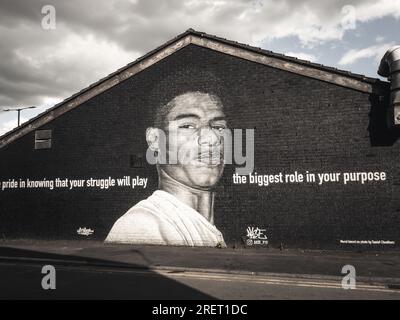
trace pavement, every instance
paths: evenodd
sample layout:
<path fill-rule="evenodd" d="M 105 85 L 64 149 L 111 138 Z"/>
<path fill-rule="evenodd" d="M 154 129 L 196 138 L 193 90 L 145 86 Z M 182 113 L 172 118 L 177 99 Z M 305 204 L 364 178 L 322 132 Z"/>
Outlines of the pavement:
<path fill-rule="evenodd" d="M 104 267 L 118 269 L 124 269 L 151 270 L 159 272 L 181 272 L 214 273 L 238 275 L 253 275 L 273 277 L 284 277 L 290 279 L 320 279 L 336 281 L 343 278 L 342 269 L 346 264 L 354 267 L 356 271 L 357 282 L 381 285 L 394 290 L 400 289 L 400 251 L 359 252 L 323 250 L 307 250 L 259 248 L 226 248 L 222 249 L 214 248 L 149 246 L 105 244 L 99 241 L 52 241 L 30 240 L 8 240 L 0 242 L 0 263 L 37 263 L 50 264 L 71 267 Z"/>

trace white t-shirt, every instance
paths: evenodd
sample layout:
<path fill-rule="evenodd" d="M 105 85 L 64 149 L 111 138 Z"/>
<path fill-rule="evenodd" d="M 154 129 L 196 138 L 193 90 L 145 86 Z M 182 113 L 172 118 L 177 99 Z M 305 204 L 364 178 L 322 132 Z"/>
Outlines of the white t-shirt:
<path fill-rule="evenodd" d="M 220 231 L 198 212 L 169 193 L 161 190 L 156 190 L 151 196 L 146 199 L 141 201 L 131 208 L 121 217 L 116 221 L 105 241 L 109 243 L 143 244 L 193 246 L 203 246 L 214 247 L 218 245 L 226 247 L 223 237 Z"/>

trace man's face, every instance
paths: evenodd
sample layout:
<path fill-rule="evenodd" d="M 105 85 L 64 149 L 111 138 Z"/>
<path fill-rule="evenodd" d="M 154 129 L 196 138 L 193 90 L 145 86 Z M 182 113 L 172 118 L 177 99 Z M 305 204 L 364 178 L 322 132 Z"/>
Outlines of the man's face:
<path fill-rule="evenodd" d="M 222 174 L 224 165 L 223 156 L 223 130 L 227 128 L 227 125 L 221 102 L 216 96 L 198 92 L 190 92 L 179 96 L 173 100 L 174 105 L 166 117 L 166 128 L 164 128 L 168 140 L 167 149 L 168 159 L 177 159 L 177 164 L 167 164 L 160 166 L 168 175 L 180 182 L 188 186 L 201 189 L 206 189 L 215 185 L 218 181 Z"/>

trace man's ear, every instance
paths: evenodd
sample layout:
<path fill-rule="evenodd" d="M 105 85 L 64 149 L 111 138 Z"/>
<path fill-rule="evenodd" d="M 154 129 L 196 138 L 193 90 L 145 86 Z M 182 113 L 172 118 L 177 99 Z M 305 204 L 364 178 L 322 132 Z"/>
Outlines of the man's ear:
<path fill-rule="evenodd" d="M 159 129 L 151 127 L 150 127 L 146 129 L 146 140 L 150 149 L 154 151 L 158 151 L 160 147 L 159 144 L 160 139 L 159 134 Z"/>

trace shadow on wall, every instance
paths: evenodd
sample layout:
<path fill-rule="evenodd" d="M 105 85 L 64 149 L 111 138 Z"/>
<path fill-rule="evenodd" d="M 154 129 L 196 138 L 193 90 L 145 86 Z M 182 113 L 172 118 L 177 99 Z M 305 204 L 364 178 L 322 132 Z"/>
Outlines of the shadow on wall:
<path fill-rule="evenodd" d="M 391 116 L 389 106 L 390 100 L 389 98 L 390 90 L 391 89 L 387 88 L 387 95 L 383 96 L 375 93 L 372 93 L 369 98 L 371 104 L 371 108 L 369 114 L 369 124 L 368 128 L 370 139 L 371 146 L 392 146 L 398 139 L 400 135 L 400 130 L 396 128 L 391 128 L 389 124 L 389 118 Z"/>

